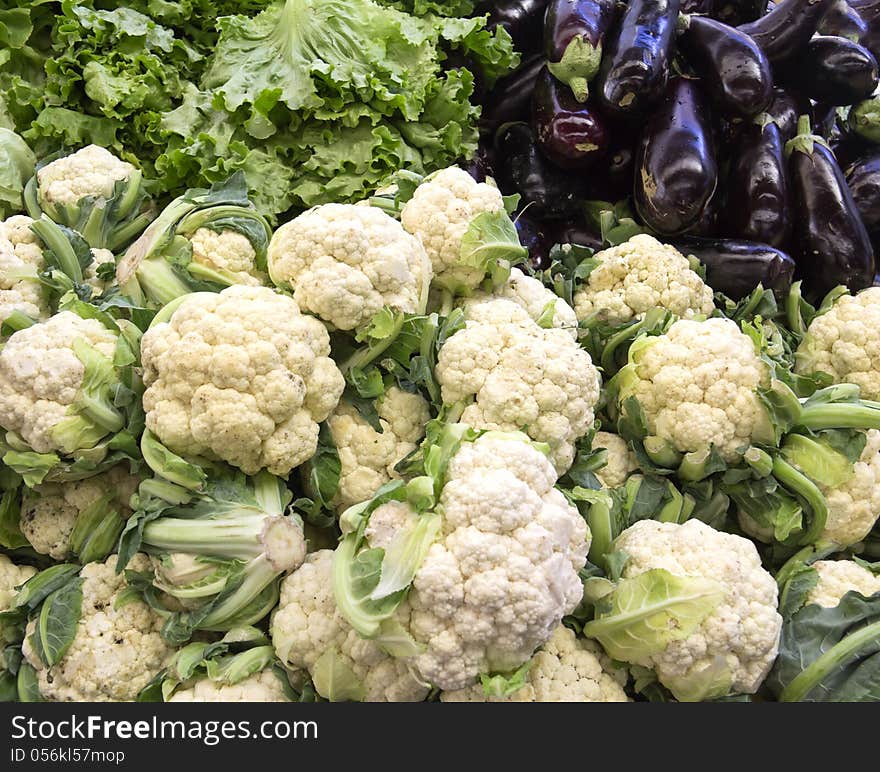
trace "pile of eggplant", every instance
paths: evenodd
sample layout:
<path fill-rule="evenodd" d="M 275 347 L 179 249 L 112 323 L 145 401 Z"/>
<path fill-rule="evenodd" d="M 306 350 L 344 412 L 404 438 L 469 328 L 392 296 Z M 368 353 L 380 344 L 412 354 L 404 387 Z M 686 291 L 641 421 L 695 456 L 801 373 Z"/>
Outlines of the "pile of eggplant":
<path fill-rule="evenodd" d="M 839 283 L 855 291 L 874 283 L 874 246 L 880 243 L 880 97 L 876 97 L 880 48 L 880 0 L 693 0 L 499 0 L 483 7 L 492 24 L 505 27 L 524 56 L 520 67 L 483 97 L 479 173 L 491 173 L 505 194 L 519 193 L 522 213 L 517 222 L 522 237 L 540 263 L 554 243 L 569 241 L 598 247 L 603 243 L 593 215 L 605 205 L 619 212 L 628 206 L 639 227 L 702 259 L 710 285 L 734 298 L 744 297 L 759 283 L 784 293 L 794 278 L 803 280 L 806 295 L 814 300 Z"/>

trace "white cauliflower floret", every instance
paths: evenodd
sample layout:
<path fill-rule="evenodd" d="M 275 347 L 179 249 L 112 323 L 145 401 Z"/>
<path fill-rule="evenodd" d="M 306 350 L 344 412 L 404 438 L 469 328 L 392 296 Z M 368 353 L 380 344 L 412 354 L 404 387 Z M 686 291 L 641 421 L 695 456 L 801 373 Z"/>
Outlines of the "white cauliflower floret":
<path fill-rule="evenodd" d="M 853 296 L 847 295 L 841 296 L 827 313 L 817 317 L 810 323 L 808 330 L 796 353 L 795 372 L 805 374 L 819 371 L 829 374 L 836 383 L 852 383 L 860 386 L 862 399 L 880 400 L 880 287 L 870 287 Z"/>
<path fill-rule="evenodd" d="M 436 374 L 445 404 L 462 403 L 466 406 L 460 420 L 478 429 L 523 430 L 532 438 L 550 445 L 553 462 L 560 474 L 568 469 L 574 459 L 574 442 L 588 432 L 594 421 L 594 408 L 599 398 L 599 375 L 588 354 L 564 330 L 539 328 L 520 306 L 510 300 L 496 299 L 472 306 L 465 328 L 448 339 L 439 353 Z"/>
<path fill-rule="evenodd" d="M 423 436 L 430 415 L 427 402 L 419 394 L 406 392 L 393 385 L 377 402 L 377 411 L 383 431 L 379 433 L 362 417 L 354 406 L 343 400 L 326 421 L 338 453 L 341 465 L 339 488 L 333 503 L 339 510 L 370 499 L 379 487 L 397 477 L 393 467 L 414 449 Z"/>
<path fill-rule="evenodd" d="M 173 653 L 160 634 L 164 619 L 138 599 L 127 598 L 118 608 L 115 603 L 126 587 L 124 574 L 115 574 L 116 555 L 101 563 L 90 563 L 82 568 L 79 575 L 82 579 L 82 611 L 75 636 L 66 654 L 56 665 L 47 668 L 28 642 L 35 622 L 30 622 L 22 649 L 25 659 L 37 670 L 40 692 L 45 699 L 63 702 L 100 702 L 133 701 L 141 690 L 166 663 Z M 150 565 L 144 554 L 136 554 L 127 568 L 134 571 L 145 571 Z"/>
<path fill-rule="evenodd" d="M 47 318 L 50 314 L 44 290 L 37 277 L 44 267 L 43 251 L 38 238 L 30 229 L 32 219 L 23 215 L 16 215 L 0 223 L 0 322 L 4 321 L 14 311 L 19 311 L 36 320 Z"/>
<path fill-rule="evenodd" d="M 880 576 L 876 575 L 866 568 L 851 560 L 820 560 L 810 566 L 818 575 L 818 582 L 809 592 L 806 599 L 806 604 L 814 604 L 827 608 L 835 608 L 847 592 L 854 591 L 866 597 L 871 597 L 880 591 Z"/>
<path fill-rule="evenodd" d="M 239 232 L 231 230 L 216 231 L 205 227 L 196 230 L 189 238 L 192 249 L 192 260 L 213 270 L 230 274 L 237 284 L 257 286 L 264 284 L 266 277 L 256 266 L 256 251 L 248 238 Z"/>
<path fill-rule="evenodd" d="M 83 279 L 84 283 L 93 288 L 93 297 L 102 294 L 114 281 L 104 281 L 98 278 L 97 271 L 100 266 L 106 264 L 115 264 L 115 259 L 111 251 L 103 248 L 91 248 L 92 261 L 83 273 Z"/>
<path fill-rule="evenodd" d="M 307 556 L 305 563 L 282 582 L 279 605 L 272 614 L 270 631 L 277 656 L 286 664 L 311 671 L 322 655 L 335 650 L 339 658 L 362 684 L 367 702 L 411 702 L 424 700 L 429 690 L 412 675 L 406 663 L 389 655 L 375 642 L 361 638 L 349 625 L 336 606 L 332 580 L 333 551 L 321 550 Z"/>
<path fill-rule="evenodd" d="M 419 241 L 407 233 L 396 220 L 377 208 L 343 204 L 327 204 L 310 209 L 279 228 L 272 237 L 268 251 L 269 273 L 274 283 L 290 287 L 301 309 L 314 314 L 342 331 L 365 327 L 383 307 L 412 314 L 423 309 L 431 276 L 430 261 Z"/>
<path fill-rule="evenodd" d="M 704 321 L 682 320 L 675 322 L 666 334 L 637 341 L 630 352 L 630 362 L 621 373 L 618 403 L 622 408 L 628 397 L 636 397 L 644 411 L 650 433 L 666 440 L 680 452 L 705 451 L 712 443 L 726 461 L 733 462 L 753 440 L 771 440 L 772 434 L 769 419 L 756 390 L 770 385 L 769 367 L 757 356 L 753 341 L 730 319 L 713 318 Z"/>
<path fill-rule="evenodd" d="M 0 554 L 0 613 L 9 609 L 17 593 L 17 588 L 37 573 L 36 569 L 30 566 L 14 564 L 7 556 Z M 2 669 L 2 657 L 0 657 L 0 669 Z"/>
<path fill-rule="evenodd" d="M 247 702 L 285 702 L 289 701 L 279 678 L 270 667 L 233 684 L 218 683 L 208 678 L 203 678 L 188 686 L 177 689 L 167 701 L 172 702 L 220 702 L 224 703 Z"/>
<path fill-rule="evenodd" d="M 462 446 L 452 458 L 438 508 L 443 514 L 442 530 L 416 574 L 407 598 L 410 608 L 407 627 L 414 639 L 426 649 L 411 660 L 423 679 L 447 691 L 473 685 L 480 673 L 514 671 L 549 639 L 564 615 L 571 612 L 581 600 L 583 591 L 578 571 L 584 566 L 590 540 L 587 523 L 555 487 L 556 471 L 543 453 L 518 437 L 498 436 L 490 433 Z M 374 511 L 371 521 L 389 505 L 385 504 Z"/>
<path fill-rule="evenodd" d="M 614 670 L 610 660 L 598 644 L 592 640 L 579 638 L 568 628 L 559 625 L 550 639 L 534 656 L 526 677 L 526 684 L 515 692 L 505 697 L 487 697 L 480 683 L 460 690 L 442 693 L 440 698 L 443 702 L 628 702 L 623 686 L 626 681 L 626 671 L 622 668 Z"/>
<path fill-rule="evenodd" d="M 832 542 L 842 547 L 849 547 L 863 540 L 870 532 L 880 516 L 880 431 L 872 429 L 866 433 L 866 443 L 858 461 L 854 462 L 852 477 L 834 487 L 815 482 L 825 498 L 827 506 L 827 516 L 825 526 L 819 538 Z M 741 527 L 746 534 L 761 541 L 772 541 L 772 529 L 763 528 L 745 513 L 739 510 L 738 519 Z M 799 467 L 796 460 L 792 459 L 793 466 Z"/>
<path fill-rule="evenodd" d="M 624 439 L 618 435 L 600 430 L 595 436 L 592 443 L 592 448 L 603 448 L 607 450 L 606 465 L 594 473 L 604 488 L 615 488 L 621 486 L 633 471 L 638 470 L 638 461 Z"/>
<path fill-rule="evenodd" d="M 14 333 L 0 352 L 0 426 L 17 433 L 39 454 L 63 449 L 53 434 L 53 428 L 67 417 L 68 409 L 76 399 L 82 384 L 85 367 L 73 350 L 74 340 L 82 339 L 102 355 L 112 360 L 118 338 L 96 319 L 84 319 L 71 312 L 63 311 L 45 321 Z"/>
<path fill-rule="evenodd" d="M 36 172 L 40 196 L 45 200 L 54 204 L 75 205 L 83 198 L 89 196 L 106 199 L 111 197 L 115 183 L 129 178 L 136 169 L 132 164 L 122 161 L 104 148 L 94 145 L 90 145 L 74 153 L 56 160 L 44 166 Z"/>
<path fill-rule="evenodd" d="M 554 312 L 550 321 L 550 326 L 568 331 L 573 338 L 577 337 L 578 320 L 573 309 L 565 301 L 543 285 L 539 280 L 524 274 L 519 268 L 511 268 L 509 280 L 489 294 L 482 291 L 476 291 L 471 296 L 461 299 L 460 304 L 466 311 L 475 304 L 498 298 L 513 301 L 523 308 L 534 321 L 538 322 L 551 303 Z"/>
<path fill-rule="evenodd" d="M 714 310 L 713 292 L 691 268 L 688 259 L 672 246 L 661 242 L 646 234 L 639 234 L 620 245 L 601 251 L 594 256 L 599 262 L 576 292 L 573 299 L 577 318 L 583 320 L 594 315 L 608 322 L 623 323 L 642 316 L 651 308 L 662 307 L 683 318 L 691 318 L 697 315 L 711 315 Z"/>
<path fill-rule="evenodd" d="M 435 281 L 439 284 L 453 288 L 475 289 L 482 281 L 486 272 L 481 268 L 458 265 L 461 254 L 461 242 L 473 219 L 482 212 L 495 212 L 504 209 L 503 197 L 492 181 L 478 183 L 465 171 L 457 167 L 449 167 L 429 176 L 417 188 L 412 197 L 403 207 L 401 213 L 401 224 L 406 231 L 418 237 L 424 246 L 432 264 Z"/>
<path fill-rule="evenodd" d="M 46 483 L 24 491 L 20 517 L 20 529 L 35 551 L 62 562 L 70 553 L 69 538 L 80 513 L 108 494 L 112 494 L 112 499 L 108 504 L 108 509 L 115 511 L 123 521 L 131 515 L 129 500 L 137 489 L 139 478 L 130 474 L 123 464 L 112 468 L 106 472 L 83 480 L 60 483 Z"/>
<path fill-rule="evenodd" d="M 187 297 L 167 323 L 158 324 L 143 335 L 141 351 L 146 389 L 143 399 L 147 428 L 176 453 L 220 458 L 251 475 L 264 468 L 282 477 L 313 455 L 317 447 L 318 423 L 326 419 L 337 403 L 344 387 L 344 379 L 331 358 L 328 332 L 318 320 L 302 314 L 294 300 L 264 287 L 232 286 L 219 293 L 198 293 Z"/>
<path fill-rule="evenodd" d="M 723 594 L 720 604 L 701 622 L 696 630 L 684 639 L 669 642 L 661 653 L 633 662 L 653 669 L 662 683 L 676 691 L 676 685 L 698 682 L 720 667 L 725 668 L 731 679 L 731 693 L 754 693 L 762 682 L 774 661 L 778 650 L 782 619 L 777 610 L 777 585 L 772 576 L 764 570 L 754 544 L 743 537 L 717 531 L 697 519 L 681 524 L 643 520 L 628 528 L 614 541 L 614 550 L 624 550 L 629 557 L 623 571 L 623 578 L 635 577 L 653 569 L 663 569 L 678 577 L 699 577 L 717 582 Z"/>

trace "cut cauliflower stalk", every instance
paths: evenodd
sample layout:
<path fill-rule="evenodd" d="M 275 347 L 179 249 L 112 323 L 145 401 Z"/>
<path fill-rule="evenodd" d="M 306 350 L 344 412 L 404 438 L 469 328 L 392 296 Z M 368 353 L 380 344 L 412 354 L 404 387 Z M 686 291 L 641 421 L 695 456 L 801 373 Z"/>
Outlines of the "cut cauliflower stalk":
<path fill-rule="evenodd" d="M 328 419 L 327 423 L 339 456 L 341 465 L 339 488 L 332 504 L 339 510 L 370 499 L 379 487 L 398 476 L 394 470 L 395 465 L 413 450 L 424 435 L 425 426 L 430 418 L 428 403 L 419 394 L 409 393 L 393 385 L 377 402 L 377 411 L 383 431 L 378 433 L 349 402 L 342 401 Z"/>
<path fill-rule="evenodd" d="M 441 693 L 441 702 L 628 702 L 623 687 L 626 681 L 626 671 L 621 668 L 614 670 L 610 660 L 596 642 L 578 637 L 568 628 L 559 625 L 550 639 L 534 656 L 526 677 L 526 684 L 511 695 L 500 697 L 487 697 L 481 684 L 476 684 L 464 689 Z"/>
<path fill-rule="evenodd" d="M 396 220 L 377 208 L 344 204 L 327 204 L 310 209 L 279 228 L 272 237 L 268 252 L 269 274 L 276 285 L 290 287 L 301 309 L 317 316 L 340 330 L 355 330 L 365 327 L 384 306 L 406 314 L 424 311 L 431 277 L 430 260 L 418 240 L 406 232 Z"/>
<path fill-rule="evenodd" d="M 460 420 L 476 428 L 515 431 L 523 428 L 532 439 L 550 444 L 553 463 L 560 474 L 569 468 L 574 458 L 574 442 L 588 432 L 594 421 L 594 408 L 599 399 L 600 379 L 590 357 L 565 330 L 540 328 L 521 306 L 509 300 L 497 299 L 476 304 L 470 308 L 466 327 L 453 335 L 440 350 L 436 371 L 445 405 L 459 403 L 465 407 Z"/>
<path fill-rule="evenodd" d="M 51 313 L 47 303 L 43 288 L 38 280 L 38 273 L 44 269 L 43 251 L 38 238 L 30 229 L 31 218 L 23 215 L 15 215 L 0 223 L 0 322 L 4 321 L 16 310 L 35 320 L 46 319 Z"/>
<path fill-rule="evenodd" d="M 672 246 L 660 242 L 648 234 L 639 234 L 621 244 L 599 252 L 593 257 L 600 263 L 590 273 L 587 279 L 576 291 L 573 299 L 576 315 L 579 320 L 595 317 L 613 323 L 623 323 L 641 317 L 652 308 L 662 307 L 685 319 L 700 315 L 710 316 L 714 311 L 713 292 L 692 269 L 688 259 Z"/>
<path fill-rule="evenodd" d="M 160 634 L 164 619 L 139 599 L 129 598 L 117 607 L 117 600 L 126 587 L 125 576 L 115 572 L 116 556 L 112 556 L 103 563 L 91 563 L 83 567 L 79 574 L 82 579 L 82 611 L 74 639 L 63 658 L 51 668 L 47 668 L 30 644 L 29 638 L 35 622 L 29 623 L 22 649 L 24 656 L 37 672 L 40 692 L 45 699 L 62 702 L 103 702 L 134 701 L 140 691 L 162 668 L 173 653 Z M 149 562 L 144 554 L 136 554 L 127 567 L 132 571 L 143 571 L 149 569 Z"/>
<path fill-rule="evenodd" d="M 880 576 L 876 575 L 866 568 L 851 560 L 820 560 L 810 566 L 818 574 L 818 582 L 808 594 L 806 600 L 806 604 L 814 604 L 827 608 L 835 608 L 847 592 L 854 591 L 866 597 L 871 597 L 880 591 Z"/>
<path fill-rule="evenodd" d="M 344 387 L 344 379 L 331 358 L 328 332 L 318 320 L 302 314 L 294 300 L 264 287 L 233 286 L 219 293 L 198 293 L 186 297 L 167 322 L 158 324 L 143 335 L 141 350 L 145 384 L 144 405 L 147 428 L 176 453 L 221 459 L 252 475 L 262 469 L 283 477 L 313 455 L 317 447 L 318 423 L 326 419 L 336 406 Z"/>

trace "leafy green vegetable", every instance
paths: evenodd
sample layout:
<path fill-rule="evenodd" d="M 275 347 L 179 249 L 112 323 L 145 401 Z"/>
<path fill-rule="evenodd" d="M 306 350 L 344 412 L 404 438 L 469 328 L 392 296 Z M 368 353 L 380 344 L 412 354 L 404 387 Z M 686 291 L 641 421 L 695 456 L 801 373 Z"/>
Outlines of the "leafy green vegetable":
<path fill-rule="evenodd" d="M 7 128 L 0 126 L 0 219 L 3 219 L 23 208 L 22 196 L 25 183 L 33 175 L 36 159 L 34 154 L 23 139 L 19 135 Z"/>

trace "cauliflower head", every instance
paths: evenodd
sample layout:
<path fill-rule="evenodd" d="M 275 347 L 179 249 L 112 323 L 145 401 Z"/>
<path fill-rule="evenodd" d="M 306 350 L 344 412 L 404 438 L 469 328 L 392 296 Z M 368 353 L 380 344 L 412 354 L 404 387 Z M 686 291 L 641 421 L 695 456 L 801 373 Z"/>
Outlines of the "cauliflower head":
<path fill-rule="evenodd" d="M 407 598 L 409 607 L 407 630 L 426 649 L 411 660 L 423 679 L 444 690 L 458 690 L 473 684 L 481 673 L 514 671 L 549 639 L 565 614 L 570 613 L 582 599 L 583 589 L 578 573 L 585 564 L 590 541 L 589 529 L 578 512 L 555 486 L 557 475 L 548 457 L 522 438 L 487 434 L 461 447 L 450 462 L 438 509 L 442 514 L 442 529 L 418 570 Z M 408 507 L 393 502 L 379 506 L 370 519 L 371 527 L 379 528 L 386 510 L 392 522 Z M 370 546 L 380 546 L 383 540 L 368 532 Z"/>
<path fill-rule="evenodd" d="M 622 323 L 641 317 L 651 308 L 662 307 L 685 319 L 700 315 L 710 316 L 714 310 L 713 292 L 692 269 L 688 259 L 672 246 L 660 242 L 648 234 L 638 234 L 621 244 L 599 252 L 594 257 L 599 262 L 576 292 L 573 299 L 577 319 L 582 320 L 595 316 L 613 323 Z"/>
<path fill-rule="evenodd" d="M 465 171 L 457 167 L 449 167 L 427 177 L 416 189 L 411 199 L 405 203 L 401 211 L 401 224 L 407 232 L 418 237 L 426 250 L 433 268 L 434 278 L 438 284 L 455 288 L 475 289 L 484 279 L 485 269 L 459 265 L 462 239 L 476 216 L 484 212 L 496 212 L 504 209 L 503 197 L 492 181 L 478 183 Z"/>
<path fill-rule="evenodd" d="M 103 248 L 91 248 L 92 261 L 83 273 L 83 277 L 84 283 L 92 288 L 94 296 L 102 294 L 107 288 L 113 284 L 113 280 L 107 281 L 101 280 L 98 276 L 98 270 L 101 265 L 108 264 L 115 264 L 115 258 L 113 254 L 110 250 Z"/>
<path fill-rule="evenodd" d="M 502 697 L 487 697 L 481 684 L 476 684 L 464 689 L 442 693 L 439 698 L 442 702 L 629 702 L 623 688 L 626 681 L 626 672 L 623 668 L 614 670 L 608 657 L 595 641 L 577 637 L 573 631 L 560 624 L 547 642 L 534 656 L 523 687 L 510 695 Z"/>
<path fill-rule="evenodd" d="M 305 563 L 282 581 L 279 604 L 271 618 L 270 631 L 276 654 L 286 665 L 313 671 L 323 655 L 335 652 L 338 659 L 354 676 L 363 688 L 363 699 L 368 702 L 413 702 L 425 700 L 429 688 L 414 677 L 405 661 L 391 657 L 374 641 L 363 639 L 352 629 L 338 609 L 335 601 L 332 582 L 333 551 L 321 550 L 307 556 Z M 407 609 L 404 603 L 398 611 Z"/>
<path fill-rule="evenodd" d="M 318 426 L 336 406 L 344 387 L 343 377 L 331 358 L 328 332 L 318 320 L 300 313 L 296 301 L 264 287 L 232 286 L 219 293 L 197 293 L 186 297 L 167 322 L 158 324 L 144 334 L 141 347 L 145 386 L 144 403 L 147 428 L 172 450 L 185 455 L 201 455 L 223 460 L 251 475 L 264 468 L 281 477 L 313 455 L 317 446 Z"/>
<path fill-rule="evenodd" d="M 622 486 L 631 473 L 639 468 L 637 460 L 624 439 L 618 435 L 604 431 L 600 431 L 595 434 L 592 444 L 593 449 L 604 448 L 607 452 L 606 465 L 595 473 L 600 483 L 607 488 L 614 488 Z"/>
<path fill-rule="evenodd" d="M 827 608 L 835 608 L 847 592 L 854 591 L 866 597 L 870 597 L 880 591 L 880 576 L 876 575 L 866 568 L 851 560 L 819 560 L 810 566 L 818 574 L 818 582 L 809 592 L 806 599 L 806 604 L 814 604 Z"/>
<path fill-rule="evenodd" d="M 135 166 L 121 160 L 104 148 L 94 145 L 89 145 L 74 153 L 60 158 L 37 170 L 36 175 L 40 197 L 47 202 L 63 205 L 76 205 L 82 198 L 110 199 L 114 186 L 119 180 L 127 180 L 135 171 Z"/>
<path fill-rule="evenodd" d="M 83 385 L 85 366 L 74 351 L 75 340 L 83 341 L 101 356 L 112 361 L 118 337 L 95 319 L 84 319 L 69 311 L 62 311 L 49 319 L 14 333 L 0 352 L 0 427 L 17 433 L 35 452 L 46 453 L 65 450 L 66 441 L 56 430 L 69 415 Z"/>
<path fill-rule="evenodd" d="M 166 663 L 174 651 L 159 634 L 165 620 L 139 599 L 129 599 L 117 608 L 116 601 L 126 586 L 124 575 L 115 573 L 116 558 L 115 554 L 102 563 L 89 563 L 81 569 L 83 599 L 81 616 L 74 639 L 64 657 L 54 666 L 48 669 L 28 642 L 35 622 L 30 622 L 22 649 L 24 656 L 37 672 L 40 691 L 45 699 L 62 702 L 103 702 L 134 701 L 140 691 Z M 144 554 L 136 554 L 128 566 L 133 571 L 143 571 L 149 569 L 149 562 Z"/>
<path fill-rule="evenodd" d="M 44 290 L 37 278 L 39 273 L 44 267 L 43 251 L 38 238 L 30 229 L 32 218 L 22 215 L 15 215 L 0 223 L 0 323 L 8 318 L 12 312 L 19 311 L 36 320 L 44 319 L 51 315 Z"/>
<path fill-rule="evenodd" d="M 45 483 L 33 489 L 26 489 L 23 496 L 20 518 L 20 529 L 36 552 L 48 555 L 55 560 L 64 561 L 70 554 L 70 536 L 81 512 L 111 493 L 113 501 L 109 504 L 124 521 L 131 515 L 129 501 L 139 485 L 139 478 L 130 474 L 124 465 L 118 465 L 103 473 L 86 479 L 63 483 Z"/>
<path fill-rule="evenodd" d="M 490 294 L 479 290 L 470 296 L 461 299 L 459 305 L 464 308 L 466 314 L 473 305 L 496 298 L 500 298 L 512 301 L 523 308 L 536 323 L 540 321 L 542 325 L 566 330 L 573 338 L 577 338 L 578 320 L 572 307 L 536 279 L 523 273 L 520 269 L 512 267 L 507 281 Z M 548 319 L 544 315 L 551 306 L 552 314 Z"/>
<path fill-rule="evenodd" d="M 574 443 L 592 427 L 600 390 L 599 374 L 589 355 L 562 329 L 539 327 L 519 305 L 509 300 L 497 299 L 472 306 L 465 328 L 452 335 L 440 350 L 436 371 L 444 404 L 466 404 L 461 421 L 479 429 L 524 430 L 532 439 L 550 444 L 552 460 L 558 472 L 562 473 L 569 468 L 574 458 Z"/>
<path fill-rule="evenodd" d="M 32 566 L 16 565 L 5 555 L 0 554 L 0 613 L 9 609 L 17 593 L 17 588 L 38 572 Z"/>
<path fill-rule="evenodd" d="M 862 399 L 880 400 L 880 287 L 870 287 L 854 295 L 844 295 L 837 300 L 828 312 L 812 320 L 804 338 L 796 351 L 795 372 L 803 374 L 815 372 L 823 372 L 831 375 L 835 383 L 852 383 L 860 386 Z"/>
<path fill-rule="evenodd" d="M 777 609 L 777 586 L 773 577 L 763 568 L 755 545 L 745 538 L 718 531 L 696 519 L 680 524 L 643 520 L 629 527 L 614 541 L 614 548 L 625 552 L 630 556 L 623 570 L 623 579 L 635 577 L 653 569 L 664 569 L 676 577 L 701 578 L 715 583 L 721 594 L 720 601 L 691 634 L 682 639 L 670 641 L 660 653 L 638 659 L 632 663 L 653 669 L 659 680 L 681 700 L 697 685 L 717 680 L 729 681 L 729 693 L 755 693 L 774 661 L 778 650 L 782 621 Z"/>
<path fill-rule="evenodd" d="M 337 450 L 341 465 L 339 487 L 333 503 L 340 510 L 371 498 L 378 488 L 398 476 L 394 470 L 395 465 L 413 450 L 424 435 L 430 415 L 428 403 L 420 394 L 407 392 L 394 385 L 377 401 L 377 411 L 383 431 L 379 433 L 362 417 L 354 406 L 342 400 L 326 422 Z"/>
<path fill-rule="evenodd" d="M 733 462 L 753 440 L 770 441 L 773 435 L 769 417 L 759 398 L 757 389 L 770 386 L 770 368 L 758 356 L 752 341 L 732 320 L 713 318 L 704 321 L 679 320 L 663 335 L 638 339 L 630 349 L 629 362 L 616 377 L 619 383 L 617 398 L 621 410 L 629 397 L 636 397 L 644 411 L 649 433 L 665 440 L 682 453 L 706 450 L 713 444 L 725 461 Z"/>
<path fill-rule="evenodd" d="M 193 684 L 177 689 L 167 701 L 172 702 L 221 702 L 225 703 L 246 702 L 287 702 L 289 699 L 279 678 L 270 667 L 233 684 L 222 684 L 207 678 L 198 679 Z"/>
<path fill-rule="evenodd" d="M 194 231 L 189 238 L 192 249 L 192 261 L 228 276 L 237 284 L 256 286 L 264 284 L 267 278 L 256 266 L 257 255 L 252 243 L 245 235 L 233 230 L 216 231 L 210 228 L 202 227 Z"/>
<path fill-rule="evenodd" d="M 325 204 L 309 210 L 280 227 L 272 237 L 268 251 L 269 273 L 274 283 L 291 288 L 301 309 L 315 315 L 342 330 L 355 330 L 366 326 L 383 307 L 406 313 L 414 313 L 424 309 L 431 277 L 430 260 L 418 240 L 406 232 L 396 220 L 378 208 L 345 204 Z"/>

